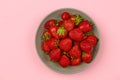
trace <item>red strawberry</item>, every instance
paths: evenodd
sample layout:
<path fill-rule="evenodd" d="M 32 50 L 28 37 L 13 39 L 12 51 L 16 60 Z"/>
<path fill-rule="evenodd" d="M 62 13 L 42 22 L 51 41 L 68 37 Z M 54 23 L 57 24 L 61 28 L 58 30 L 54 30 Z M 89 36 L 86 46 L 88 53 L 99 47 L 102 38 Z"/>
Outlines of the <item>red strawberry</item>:
<path fill-rule="evenodd" d="M 62 55 L 62 56 L 59 61 L 59 65 L 63 66 L 61 67 L 66 67 L 70 65 L 70 60 L 66 55 Z"/>
<path fill-rule="evenodd" d="M 72 30 L 75 26 L 75 22 L 72 20 L 65 20 L 63 24 L 63 25 L 67 31 L 68 31 Z"/>
<path fill-rule="evenodd" d="M 80 26 L 78 26 L 81 31 L 84 32 L 88 32 L 92 30 L 92 27 L 89 21 L 85 20 L 87 21 L 83 21 L 78 25 Z"/>
<path fill-rule="evenodd" d="M 43 41 L 42 43 L 42 47 L 43 51 L 48 52 L 50 51 L 50 49 L 48 45 L 48 41 Z"/>
<path fill-rule="evenodd" d="M 48 42 L 48 45 L 50 49 L 56 49 L 57 48 L 59 44 L 59 40 L 55 38 L 51 38 Z"/>
<path fill-rule="evenodd" d="M 63 12 L 61 16 L 62 19 L 64 20 L 68 20 L 70 18 L 70 14 L 67 12 Z"/>
<path fill-rule="evenodd" d="M 70 38 L 66 38 L 61 40 L 59 45 L 61 49 L 65 51 L 69 51 L 71 49 L 72 45 L 72 40 Z"/>
<path fill-rule="evenodd" d="M 81 54 L 81 51 L 78 45 L 74 45 L 70 51 L 69 52 L 70 56 L 74 59 L 76 58 L 80 58 Z"/>
<path fill-rule="evenodd" d="M 44 27 L 48 29 L 52 26 L 56 26 L 55 25 L 56 20 L 52 19 L 50 20 L 49 20 L 45 23 Z"/>
<path fill-rule="evenodd" d="M 74 66 L 79 65 L 81 62 L 81 58 L 76 58 L 78 59 L 72 59 L 71 61 L 71 65 Z"/>
<path fill-rule="evenodd" d="M 65 38 L 67 35 L 67 31 L 64 27 L 60 26 L 62 27 L 59 27 L 57 31 L 57 36 L 58 34 L 59 38 Z"/>
<path fill-rule="evenodd" d="M 70 38 L 76 41 L 81 41 L 83 39 L 84 35 L 82 31 L 81 31 L 77 28 L 72 30 L 69 32 L 69 34 Z"/>
<path fill-rule="evenodd" d="M 51 37 L 52 36 L 50 32 L 48 30 L 44 32 L 42 37 L 44 41 L 45 40 L 49 40 Z"/>
<path fill-rule="evenodd" d="M 82 52 L 82 61 L 86 63 L 90 63 L 92 58 L 92 54 L 90 53 L 88 53 Z"/>
<path fill-rule="evenodd" d="M 50 53 L 50 60 L 54 61 L 58 61 L 60 59 L 61 55 L 61 51 L 58 47 L 57 49 L 53 49 Z"/>
<path fill-rule="evenodd" d="M 57 39 L 59 38 L 57 34 L 58 26 L 51 26 L 53 27 L 49 27 L 51 28 L 49 29 L 52 36 Z"/>
<path fill-rule="evenodd" d="M 92 43 L 90 43 L 86 40 L 84 40 L 80 42 L 80 48 L 84 51 L 88 53 L 91 53 L 93 48 L 94 47 L 90 44 Z"/>
<path fill-rule="evenodd" d="M 87 37 L 87 41 L 90 42 L 94 47 L 97 43 L 97 37 L 95 35 L 91 35 Z"/>

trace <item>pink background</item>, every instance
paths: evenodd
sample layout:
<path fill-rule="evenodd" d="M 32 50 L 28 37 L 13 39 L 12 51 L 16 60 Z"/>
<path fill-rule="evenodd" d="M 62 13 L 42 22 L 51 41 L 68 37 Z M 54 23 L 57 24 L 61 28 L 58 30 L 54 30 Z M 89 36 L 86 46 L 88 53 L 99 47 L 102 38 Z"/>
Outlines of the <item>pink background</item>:
<path fill-rule="evenodd" d="M 118 0 L 0 0 L 0 80 L 120 80 L 120 29 L 120 1 Z M 64 7 L 73 8 L 75 8 L 83 11 L 89 15 L 96 23 L 100 32 L 101 36 L 100 41 L 101 39 L 101 44 L 100 49 L 96 58 L 92 66 L 91 66 L 87 69 L 86 70 L 76 74 L 67 75 L 63 74 L 60 74 L 53 71 L 44 65 L 38 56 L 35 47 L 35 37 L 36 31 L 40 23 L 44 18 L 47 15 L 53 11 L 57 9 L 64 8 Z"/>

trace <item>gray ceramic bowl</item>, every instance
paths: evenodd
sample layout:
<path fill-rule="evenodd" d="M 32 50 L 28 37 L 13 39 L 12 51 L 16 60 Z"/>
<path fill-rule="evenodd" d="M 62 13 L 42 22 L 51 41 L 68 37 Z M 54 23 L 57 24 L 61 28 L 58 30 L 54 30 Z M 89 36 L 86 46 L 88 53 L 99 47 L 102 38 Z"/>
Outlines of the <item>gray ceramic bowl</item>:
<path fill-rule="evenodd" d="M 67 74 L 76 73 L 84 70 L 88 68 L 93 62 L 93 61 L 95 58 L 99 48 L 99 41 L 98 43 L 94 49 L 93 52 L 93 58 L 91 63 L 90 64 L 82 63 L 81 65 L 77 66 L 71 66 L 64 68 L 58 65 L 60 64 L 56 63 L 55 63 L 51 61 L 50 62 L 49 56 L 45 54 L 44 53 L 41 47 L 41 42 L 42 42 L 41 38 L 42 34 L 44 31 L 44 25 L 47 20 L 52 19 L 61 19 L 60 15 L 62 15 L 60 14 L 66 11 L 70 13 L 71 14 L 79 14 L 84 18 L 88 20 L 93 22 L 95 24 L 93 20 L 87 15 L 81 11 L 74 9 L 68 8 L 64 8 L 66 9 L 60 9 L 55 11 L 51 13 L 46 17 L 45 18 L 41 23 L 37 31 L 36 36 L 36 41 L 35 39 L 36 43 L 35 41 L 37 51 L 40 58 L 43 62 L 47 66 L 54 71 L 61 73 Z M 93 26 L 94 30 L 93 30 L 96 36 L 99 38 L 99 34 L 96 26 Z"/>

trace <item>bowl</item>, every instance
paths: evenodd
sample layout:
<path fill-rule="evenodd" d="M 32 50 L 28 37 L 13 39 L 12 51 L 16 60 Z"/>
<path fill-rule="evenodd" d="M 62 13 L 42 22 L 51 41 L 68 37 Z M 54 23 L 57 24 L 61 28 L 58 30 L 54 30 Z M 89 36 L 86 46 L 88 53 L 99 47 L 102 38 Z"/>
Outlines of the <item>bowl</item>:
<path fill-rule="evenodd" d="M 65 8 L 61 9 L 54 11 L 44 18 L 44 19 L 40 24 L 36 33 L 35 43 L 37 52 L 40 58 L 45 65 L 54 71 L 60 73 L 67 74 L 71 74 L 80 72 L 88 68 L 93 62 L 94 61 L 99 49 L 99 44 L 100 40 L 99 40 L 92 53 L 93 55 L 93 57 L 91 63 L 88 64 L 84 63 L 79 64 L 81 65 L 75 66 L 70 66 L 65 68 L 61 67 L 58 63 L 55 63 L 51 61 L 50 62 L 49 55 L 46 55 L 43 51 L 41 47 L 42 40 L 41 38 L 42 34 L 44 31 L 45 30 L 44 27 L 45 22 L 50 19 L 61 19 L 60 15 L 64 12 L 66 11 L 70 13 L 71 14 L 80 14 L 83 18 L 93 22 L 93 24 L 95 24 L 93 27 L 95 29 L 93 30 L 94 34 L 98 37 L 98 39 L 100 39 L 99 37 L 99 33 L 96 25 L 92 19 L 86 14 L 83 12 L 79 10 L 70 8 Z"/>

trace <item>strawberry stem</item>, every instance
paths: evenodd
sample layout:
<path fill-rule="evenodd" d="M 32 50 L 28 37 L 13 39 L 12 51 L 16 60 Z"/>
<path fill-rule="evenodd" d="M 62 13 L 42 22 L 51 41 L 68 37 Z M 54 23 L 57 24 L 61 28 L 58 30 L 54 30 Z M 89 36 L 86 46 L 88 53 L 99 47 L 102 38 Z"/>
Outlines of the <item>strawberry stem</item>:
<path fill-rule="evenodd" d="M 84 52 L 82 52 L 82 54 L 84 57 L 86 53 Z"/>
<path fill-rule="evenodd" d="M 55 45 L 56 45 L 57 48 L 59 45 L 59 40 L 58 40 Z"/>
<path fill-rule="evenodd" d="M 58 28 L 57 33 L 59 35 L 64 35 L 66 32 L 65 28 L 62 26 Z"/>
<path fill-rule="evenodd" d="M 85 35 L 88 36 L 93 34 L 93 31 L 88 31 L 90 32 L 86 32 Z"/>
<path fill-rule="evenodd" d="M 46 33 L 45 33 L 42 38 L 44 39 L 42 40 L 47 40 L 51 37 Z"/>
<path fill-rule="evenodd" d="M 68 52 L 64 52 L 62 53 L 66 55 L 67 53 Z"/>
<path fill-rule="evenodd" d="M 76 25 L 79 25 L 80 22 L 84 20 L 83 19 L 82 16 L 78 15 L 76 15 L 75 20 Z"/>
<path fill-rule="evenodd" d="M 59 25 L 59 21 L 57 20 L 55 20 L 55 25 Z"/>
<path fill-rule="evenodd" d="M 70 53 L 64 52 L 63 53 L 63 54 L 69 57 L 70 58 L 72 57 L 68 54 Z"/>

